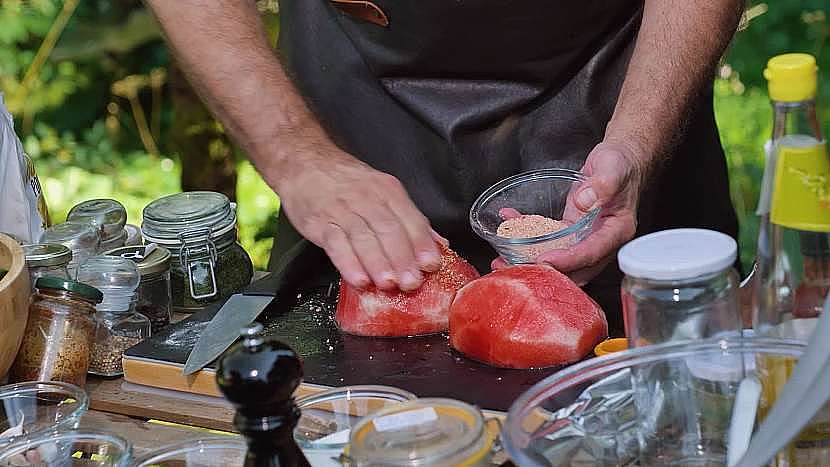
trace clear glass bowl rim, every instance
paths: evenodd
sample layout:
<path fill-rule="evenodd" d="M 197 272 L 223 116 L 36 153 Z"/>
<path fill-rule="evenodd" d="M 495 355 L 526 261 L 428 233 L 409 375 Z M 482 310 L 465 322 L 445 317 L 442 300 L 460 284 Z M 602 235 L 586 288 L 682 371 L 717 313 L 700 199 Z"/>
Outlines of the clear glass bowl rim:
<path fill-rule="evenodd" d="M 524 172 L 504 179 L 491 186 L 478 197 L 470 209 L 469 218 L 470 225 L 479 236 L 488 241 L 500 245 L 531 245 L 565 237 L 581 230 L 595 219 L 600 211 L 599 207 L 590 210 L 576 222 L 564 229 L 536 237 L 518 238 L 506 238 L 491 233 L 483 228 L 478 220 L 478 214 L 482 207 L 488 203 L 501 192 L 529 181 L 536 181 L 546 179 L 561 179 L 573 181 L 583 181 L 587 179 L 582 173 L 574 170 L 561 168 L 548 168 Z"/>
<path fill-rule="evenodd" d="M 512 436 L 512 432 L 523 433 L 521 424 L 523 419 L 542 402 L 554 395 L 578 384 L 634 366 L 668 360 L 675 360 L 694 356 L 700 352 L 745 353 L 757 353 L 799 357 L 805 352 L 806 345 L 803 341 L 762 337 L 734 337 L 730 338 L 714 338 L 692 342 L 667 343 L 631 349 L 583 361 L 560 371 L 544 379 L 533 386 L 514 401 L 510 408 L 501 433 L 502 443 L 509 456 L 519 465 L 528 466 L 542 466 L 524 453 L 519 447 L 519 440 Z"/>
<path fill-rule="evenodd" d="M 51 433 L 57 430 L 67 430 L 73 428 L 72 425 L 78 421 L 87 411 L 89 404 L 89 399 L 85 391 L 79 387 L 68 383 L 47 381 L 30 381 L 28 382 L 16 383 L 0 386 L 0 401 L 10 397 L 32 395 L 41 392 L 62 393 L 70 397 L 76 401 L 76 407 L 67 417 L 59 422 L 55 422 L 50 428 L 32 432 L 19 436 L 10 437 L 11 443 L 0 440 L 0 445 L 11 444 L 23 439 L 36 438 L 42 433 Z"/>
<path fill-rule="evenodd" d="M 120 458 L 113 465 L 117 467 L 125 467 L 131 463 L 133 449 L 131 443 L 125 439 L 115 434 L 103 431 L 90 429 L 79 429 L 81 430 L 57 431 L 53 430 L 36 436 L 28 436 L 21 440 L 13 443 L 0 449 L 0 460 L 16 455 L 44 444 L 51 444 L 66 440 L 75 441 L 104 443 L 115 446 L 122 451 Z"/>
<path fill-rule="evenodd" d="M 191 452 L 197 450 L 228 449 L 239 449 L 244 456 L 247 451 L 247 445 L 241 438 L 229 436 L 217 436 L 215 437 L 206 437 L 182 441 L 165 445 L 142 456 L 135 461 L 134 465 L 138 467 L 149 466 L 153 465 L 158 462 L 173 456 L 178 456 L 184 453 Z"/>

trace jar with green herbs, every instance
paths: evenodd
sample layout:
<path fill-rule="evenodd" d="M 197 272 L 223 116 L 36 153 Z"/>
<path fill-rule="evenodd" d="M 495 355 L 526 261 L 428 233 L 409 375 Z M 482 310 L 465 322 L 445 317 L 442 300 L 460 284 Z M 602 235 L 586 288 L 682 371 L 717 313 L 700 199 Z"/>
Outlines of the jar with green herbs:
<path fill-rule="evenodd" d="M 46 276 L 38 279 L 36 283 L 36 292 L 29 310 L 29 316 L 21 345 L 9 375 L 10 382 L 34 381 L 61 381 L 84 387 L 90 363 L 90 357 L 94 334 L 94 325 L 92 319 L 96 304 L 101 302 L 103 295 L 97 288 L 63 278 Z"/>
<path fill-rule="evenodd" d="M 253 274 L 253 265 L 251 259 L 239 243 L 237 238 L 235 206 L 223 194 L 212 192 L 185 192 L 164 197 L 150 203 L 143 211 L 142 234 L 146 243 L 155 243 L 168 249 L 171 254 L 170 276 L 172 310 L 176 312 L 193 313 L 241 291 L 250 284 Z"/>

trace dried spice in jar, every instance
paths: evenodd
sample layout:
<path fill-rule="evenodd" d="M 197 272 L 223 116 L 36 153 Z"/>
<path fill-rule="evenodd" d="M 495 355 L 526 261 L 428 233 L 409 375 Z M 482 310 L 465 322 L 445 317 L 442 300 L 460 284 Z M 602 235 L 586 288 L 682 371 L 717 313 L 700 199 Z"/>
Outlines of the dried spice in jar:
<path fill-rule="evenodd" d="M 85 385 L 94 333 L 94 325 L 92 319 L 95 304 L 100 303 L 103 297 L 100 291 L 85 284 L 56 277 L 45 276 L 38 279 L 36 283 L 36 293 L 29 310 L 29 316 L 21 345 L 9 375 L 10 382 L 35 381 L 62 381 L 82 387 Z"/>
<path fill-rule="evenodd" d="M 106 252 L 111 256 L 118 256 L 132 260 L 137 266 L 140 276 L 140 281 L 137 291 L 137 302 L 135 310 L 149 319 L 152 326 L 152 334 L 156 333 L 169 324 L 171 316 L 170 253 L 165 247 L 155 246 L 148 254 L 145 246 L 127 246 Z"/>

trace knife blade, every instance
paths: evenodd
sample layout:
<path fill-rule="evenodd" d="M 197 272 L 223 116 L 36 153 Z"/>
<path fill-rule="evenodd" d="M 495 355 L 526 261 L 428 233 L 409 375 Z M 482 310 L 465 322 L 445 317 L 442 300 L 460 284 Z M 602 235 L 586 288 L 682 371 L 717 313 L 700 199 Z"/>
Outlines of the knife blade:
<path fill-rule="evenodd" d="M 257 317 L 275 298 L 273 295 L 259 295 L 235 294 L 230 297 L 218 311 L 205 328 L 188 357 L 183 369 L 183 375 L 190 375 L 200 370 L 221 355 L 239 336 L 239 330 L 254 321 Z"/>

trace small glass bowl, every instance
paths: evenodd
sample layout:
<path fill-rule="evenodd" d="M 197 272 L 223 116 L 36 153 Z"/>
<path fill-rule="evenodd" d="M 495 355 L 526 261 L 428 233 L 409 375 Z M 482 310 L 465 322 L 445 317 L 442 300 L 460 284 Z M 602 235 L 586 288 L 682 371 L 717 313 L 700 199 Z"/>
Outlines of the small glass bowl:
<path fill-rule="evenodd" d="M 244 466 L 247 449 L 246 444 L 241 438 L 226 436 L 224 437 L 213 437 L 190 440 L 166 446 L 141 457 L 133 464 L 139 467 L 183 467 L 194 466 L 203 467 Z"/>
<path fill-rule="evenodd" d="M 297 401 L 297 406 L 303 413 L 293 433 L 298 444 L 304 451 L 342 449 L 348 442 L 350 431 L 361 419 L 383 409 L 416 399 L 415 394 L 393 387 L 374 385 L 358 385 L 330 390 L 304 397 Z"/>
<path fill-rule="evenodd" d="M 475 233 L 485 240 L 507 261 L 512 264 L 534 263 L 540 254 L 556 249 L 567 248 L 580 242 L 590 234 L 595 219 L 599 212 L 599 208 L 593 209 L 567 227 L 541 236 L 521 238 L 512 238 L 502 237 L 497 234 L 498 227 L 504 220 L 499 213 L 503 209 L 513 209 L 524 215 L 538 215 L 558 220 L 563 218 L 567 198 L 586 178 L 579 172 L 567 169 L 552 168 L 532 171 L 516 175 L 500 181 L 483 192 L 473 205 L 470 212 L 470 223 Z"/>
<path fill-rule="evenodd" d="M 57 382 L 25 382 L 0 387 L 0 446 L 5 446 L 26 437 L 35 437 L 47 432 L 71 430 L 77 428 L 82 416 L 87 410 L 89 402 L 87 395 L 81 388 L 67 383 Z"/>
<path fill-rule="evenodd" d="M 113 434 L 94 430 L 75 430 L 63 432 L 49 432 L 36 437 L 27 438 L 0 449 L 0 466 L 24 466 L 57 467 L 84 466 L 123 467 L 129 466 L 132 458 L 132 445 L 124 439 Z"/>

